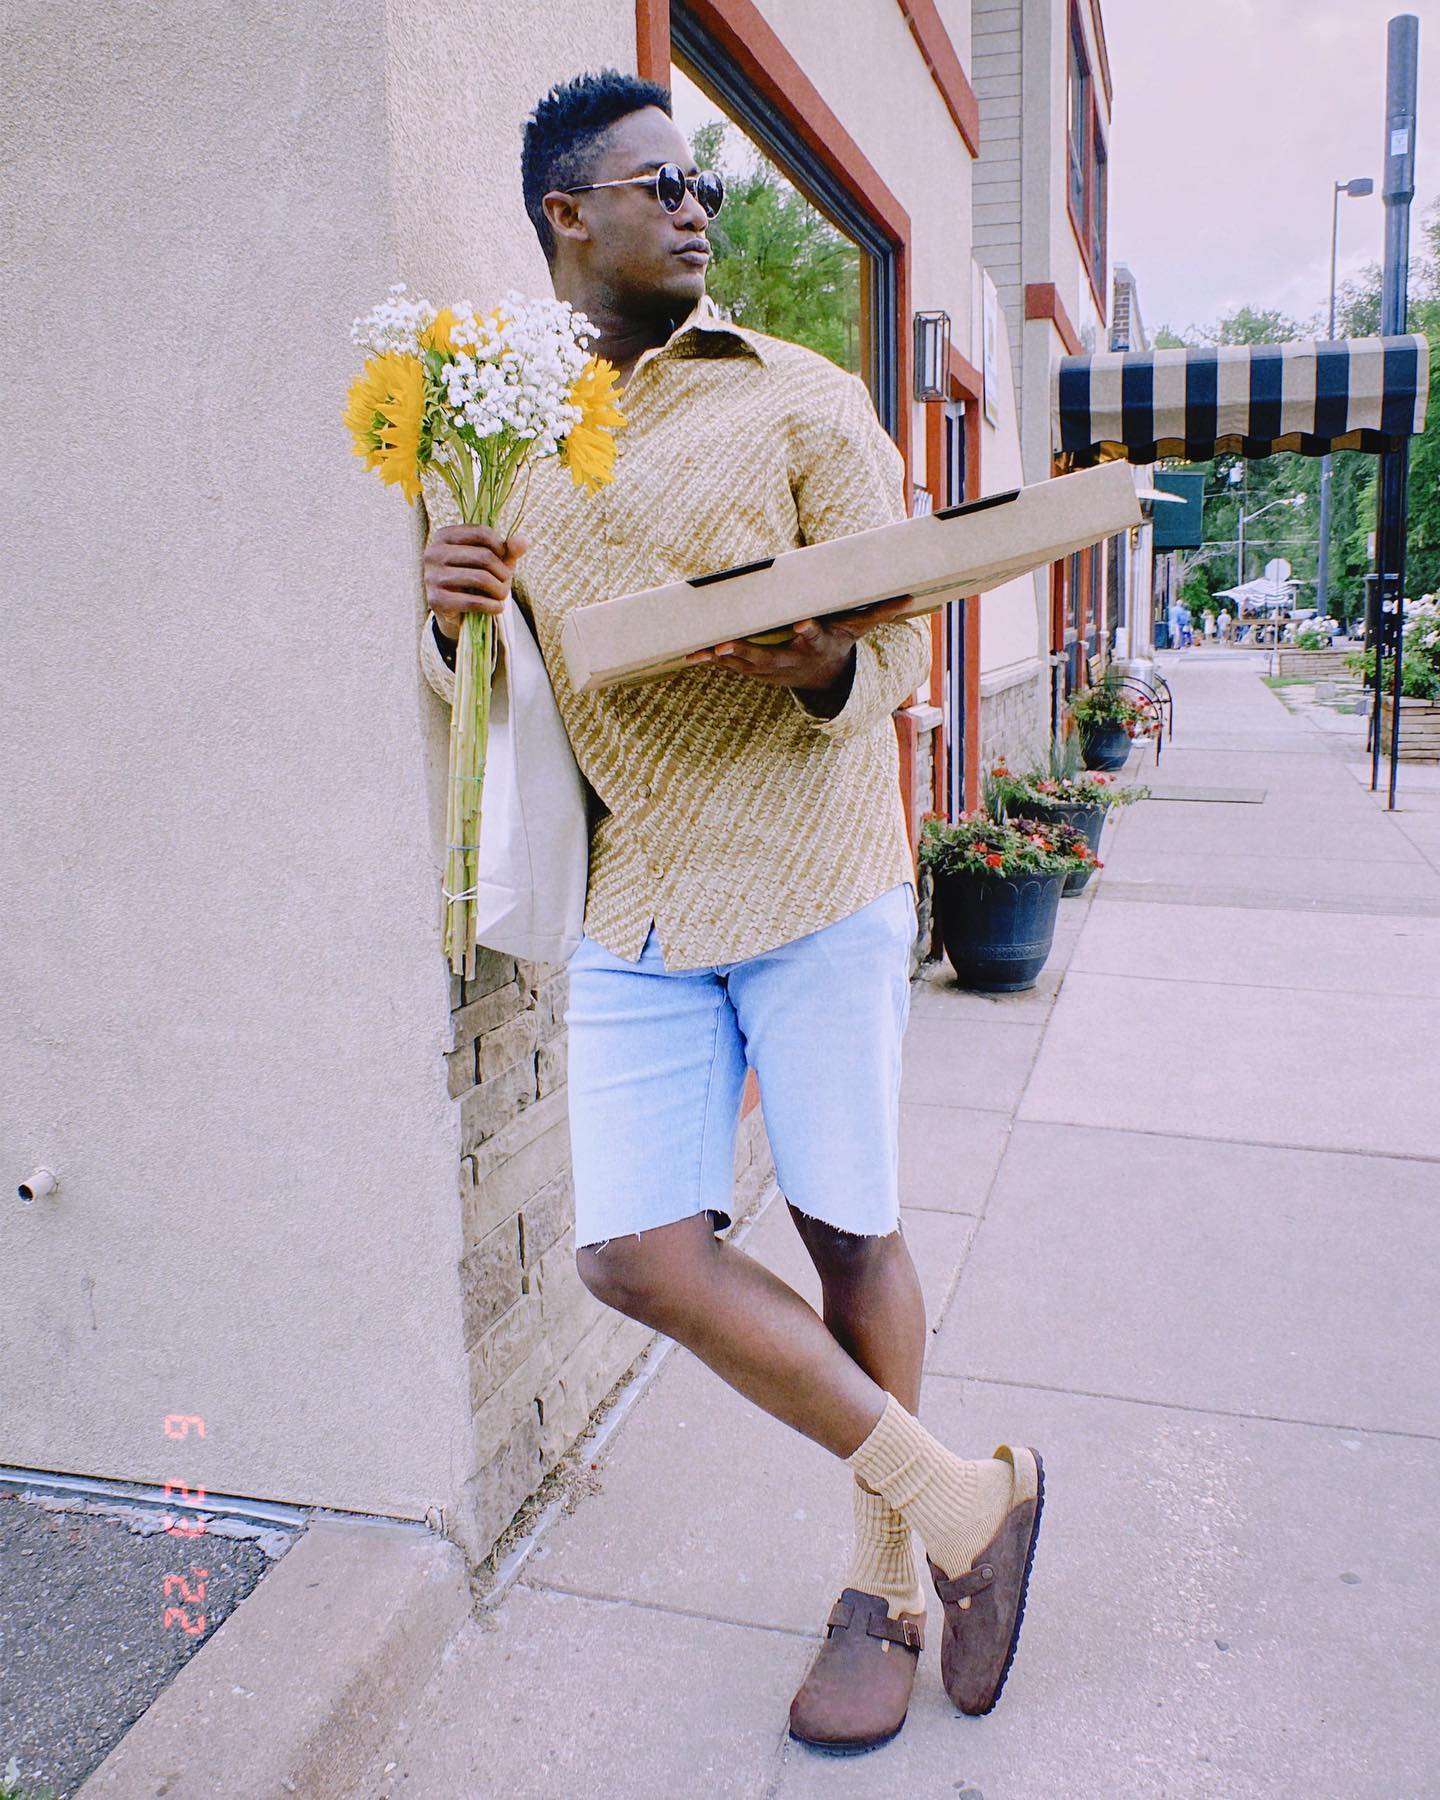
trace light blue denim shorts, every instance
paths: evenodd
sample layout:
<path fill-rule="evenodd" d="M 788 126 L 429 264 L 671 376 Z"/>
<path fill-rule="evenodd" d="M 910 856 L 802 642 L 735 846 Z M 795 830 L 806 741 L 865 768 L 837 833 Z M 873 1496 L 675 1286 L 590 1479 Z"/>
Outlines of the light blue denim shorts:
<path fill-rule="evenodd" d="M 585 936 L 569 961 L 568 1084 L 578 1247 L 711 1211 L 716 1232 L 729 1227 L 735 1138 L 747 1066 L 757 1070 L 764 1121 L 782 1194 L 799 1210 L 848 1233 L 886 1235 L 898 1227 L 898 1124 L 902 1042 L 909 1014 L 911 953 L 917 931 L 915 888 L 905 882 L 833 924 L 747 960 L 696 969 L 666 970 L 653 927 L 638 962 L 626 962 Z"/>

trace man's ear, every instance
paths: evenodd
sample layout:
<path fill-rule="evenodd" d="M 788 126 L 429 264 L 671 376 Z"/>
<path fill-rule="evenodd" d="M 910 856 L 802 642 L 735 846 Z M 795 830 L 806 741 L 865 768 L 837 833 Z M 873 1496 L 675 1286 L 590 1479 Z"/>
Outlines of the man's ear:
<path fill-rule="evenodd" d="M 556 239 L 567 238 L 576 241 L 589 241 L 590 234 L 574 197 L 562 191 L 554 190 L 542 197 L 542 207 Z"/>

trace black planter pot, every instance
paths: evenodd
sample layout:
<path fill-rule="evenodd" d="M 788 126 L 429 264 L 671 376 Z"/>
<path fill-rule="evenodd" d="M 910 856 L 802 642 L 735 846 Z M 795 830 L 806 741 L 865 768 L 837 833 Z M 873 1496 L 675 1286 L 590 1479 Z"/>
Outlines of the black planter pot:
<path fill-rule="evenodd" d="M 1053 942 L 1063 875 L 1028 875 L 1012 880 L 972 875 L 942 874 L 935 877 L 935 901 L 942 946 L 962 986 L 982 992 L 1017 992 L 1033 987 L 1048 958 Z"/>
<path fill-rule="evenodd" d="M 1123 768 L 1129 756 L 1132 742 L 1126 727 L 1122 725 L 1089 725 L 1081 728 L 1080 739 L 1084 766 L 1088 769 L 1110 772 Z"/>
<path fill-rule="evenodd" d="M 1092 855 L 1097 855 L 1107 809 L 1105 805 L 1086 806 L 1074 803 L 1059 803 L 1044 807 L 1035 806 L 1031 809 L 1035 817 L 1061 821 L 1081 830 Z M 1072 897 L 1082 892 L 1096 872 L 1093 868 L 1076 870 L 1065 877 L 1061 897 Z"/>

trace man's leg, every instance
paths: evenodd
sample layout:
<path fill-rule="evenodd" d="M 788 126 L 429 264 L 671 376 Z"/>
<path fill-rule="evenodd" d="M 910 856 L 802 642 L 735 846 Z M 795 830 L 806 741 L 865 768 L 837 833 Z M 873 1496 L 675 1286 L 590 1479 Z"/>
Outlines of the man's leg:
<path fill-rule="evenodd" d="M 790 1214 L 822 1281 L 822 1318 L 834 1337 L 872 1378 L 914 1414 L 918 1407 L 926 1338 L 924 1303 L 917 1274 L 902 1231 L 884 1235 L 859 1235 L 837 1230 L 789 1203 Z M 890 1617 L 925 1613 L 925 1598 L 910 1529 L 901 1516 L 856 1472 L 852 1486 L 853 1543 L 843 1585 L 883 1597 Z"/>
<path fill-rule="evenodd" d="M 603 1302 L 681 1342 L 729 1384 L 765 1410 L 841 1458 L 851 1454 L 872 1429 L 884 1408 L 885 1392 L 838 1342 L 811 1306 L 777 1275 L 736 1247 L 717 1238 L 704 1213 L 576 1250 L 577 1266 L 584 1285 Z"/>
<path fill-rule="evenodd" d="M 822 1281 L 822 1319 L 834 1338 L 872 1378 L 912 1412 L 918 1407 L 926 1338 L 926 1319 L 919 1280 L 902 1231 L 881 1235 L 862 1235 L 841 1231 L 789 1204 L 789 1212 Z"/>
<path fill-rule="evenodd" d="M 682 1342 L 738 1392 L 842 1459 L 919 1535 L 939 1574 L 987 1585 L 998 1578 L 989 1567 L 973 1574 L 975 1560 L 1026 1502 L 1009 1456 L 964 1460 L 928 1432 L 909 1409 L 870 1376 L 789 1284 L 732 1245 L 717 1240 L 705 1207 L 723 1205 L 720 1150 L 729 1148 L 738 1093 L 731 1034 L 735 1029 L 754 1054 L 781 1185 L 810 1215 L 855 1235 L 890 1235 L 896 1223 L 894 1108 L 898 1091 L 892 1018 L 878 1063 L 867 1062 L 864 1011 L 870 959 L 883 969 L 884 1007 L 908 1002 L 908 952 L 914 928 L 913 902 L 890 898 L 777 951 L 705 974 L 703 989 L 658 975 L 648 945 L 639 968 L 584 949 L 571 966 L 572 1081 L 571 1118 L 577 1161 L 577 1270 L 601 1300 Z M 1021 1592 L 1013 1581 L 1000 1596 L 1013 1618 Z M 673 996 L 680 1009 L 670 1031 L 662 1023 Z M 716 1125 L 694 1137 L 699 1115 Z"/>

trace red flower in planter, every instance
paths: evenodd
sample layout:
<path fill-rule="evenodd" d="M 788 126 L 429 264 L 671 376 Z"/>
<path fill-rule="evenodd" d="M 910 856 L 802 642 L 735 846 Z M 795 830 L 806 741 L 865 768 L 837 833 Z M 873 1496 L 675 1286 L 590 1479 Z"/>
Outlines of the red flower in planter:
<path fill-rule="evenodd" d="M 1003 866 L 1004 859 L 1000 854 L 992 852 L 986 856 L 985 861 L 988 867 L 999 868 Z"/>

